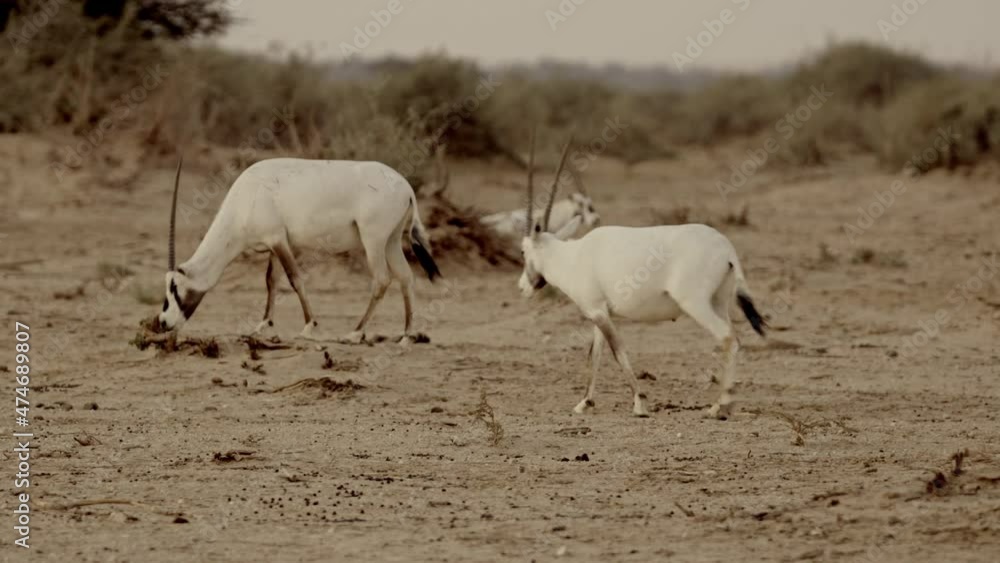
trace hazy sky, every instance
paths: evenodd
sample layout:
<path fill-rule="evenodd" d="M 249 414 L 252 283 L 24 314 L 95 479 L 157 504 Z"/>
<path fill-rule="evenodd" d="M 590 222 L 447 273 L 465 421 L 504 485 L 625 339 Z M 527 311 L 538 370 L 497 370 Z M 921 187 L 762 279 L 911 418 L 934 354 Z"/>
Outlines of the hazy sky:
<path fill-rule="evenodd" d="M 718 20 L 724 8 L 733 11 L 717 37 L 701 36 L 707 48 L 684 69 L 759 68 L 791 61 L 822 48 L 831 39 L 863 39 L 913 49 L 937 60 L 993 65 L 1000 52 L 1000 34 L 991 29 L 1000 19 L 1000 2 L 991 0 L 464 0 L 229 0 L 243 20 L 221 42 L 228 47 L 264 51 L 275 41 L 295 50 L 310 46 L 317 57 L 341 58 L 341 43 L 356 44 L 355 26 L 370 32 L 357 43 L 371 42 L 359 52 L 364 58 L 392 54 L 410 55 L 443 48 L 450 54 L 473 57 L 486 62 L 534 61 L 542 57 L 600 63 L 673 64 L 673 52 L 684 54 L 689 39 L 706 30 L 703 20 Z M 879 19 L 893 25 L 893 5 L 899 6 L 895 29 L 879 30 Z M 549 22 L 553 14 L 559 14 L 562 4 L 565 21 Z M 385 25 L 376 23 L 371 11 L 382 12 Z M 398 14 L 389 15 L 388 7 L 395 6 Z"/>

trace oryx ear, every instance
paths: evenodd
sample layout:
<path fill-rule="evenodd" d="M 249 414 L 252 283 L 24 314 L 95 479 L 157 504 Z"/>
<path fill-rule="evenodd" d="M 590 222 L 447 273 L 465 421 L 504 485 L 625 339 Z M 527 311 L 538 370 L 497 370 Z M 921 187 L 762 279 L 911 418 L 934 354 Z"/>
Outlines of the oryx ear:
<path fill-rule="evenodd" d="M 576 214 L 573 218 L 557 231 L 554 235 L 557 239 L 565 241 L 575 234 L 582 222 L 582 216 Z"/>

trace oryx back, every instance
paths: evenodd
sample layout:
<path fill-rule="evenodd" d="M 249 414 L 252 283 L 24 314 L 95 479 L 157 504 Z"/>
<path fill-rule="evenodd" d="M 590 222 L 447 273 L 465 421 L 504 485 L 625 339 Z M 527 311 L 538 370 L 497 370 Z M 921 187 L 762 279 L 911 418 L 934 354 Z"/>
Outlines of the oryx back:
<path fill-rule="evenodd" d="M 346 161 L 279 158 L 258 162 L 246 170 L 233 186 L 227 199 L 238 198 L 240 206 L 247 207 L 248 224 L 256 227 L 251 234 L 255 243 L 270 245 L 286 236 L 289 243 L 295 249 L 319 249 L 333 253 L 360 248 L 359 226 L 381 232 L 391 233 L 403 219 L 413 197 L 412 187 L 400 174 L 382 163 Z"/>

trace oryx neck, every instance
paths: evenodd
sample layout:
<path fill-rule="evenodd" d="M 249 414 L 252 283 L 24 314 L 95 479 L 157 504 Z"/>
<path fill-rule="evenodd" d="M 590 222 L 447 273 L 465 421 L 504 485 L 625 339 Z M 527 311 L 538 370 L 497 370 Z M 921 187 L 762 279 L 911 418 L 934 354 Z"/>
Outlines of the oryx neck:
<path fill-rule="evenodd" d="M 572 281 L 576 270 L 574 266 L 577 261 L 578 240 L 563 241 L 550 234 L 544 234 L 537 249 L 540 256 L 539 273 L 545 278 L 547 282 L 561 289 L 567 287 Z"/>
<path fill-rule="evenodd" d="M 222 216 L 217 216 L 191 258 L 179 267 L 191 281 L 195 289 L 202 291 L 207 291 L 216 285 L 225 269 L 244 249 L 244 245 L 240 243 L 238 235 Z"/>

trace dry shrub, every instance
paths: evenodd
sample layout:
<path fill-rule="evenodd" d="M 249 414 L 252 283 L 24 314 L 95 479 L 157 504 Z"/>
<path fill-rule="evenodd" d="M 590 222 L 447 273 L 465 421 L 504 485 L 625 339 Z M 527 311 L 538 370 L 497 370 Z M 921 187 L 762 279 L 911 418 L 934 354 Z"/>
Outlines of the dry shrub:
<path fill-rule="evenodd" d="M 422 136 L 432 139 L 432 145 L 446 144 L 451 155 L 461 157 L 490 157 L 504 152 L 493 128 L 485 116 L 496 92 L 496 87 L 488 86 L 491 73 L 483 72 L 473 63 L 459 59 L 452 59 L 442 54 L 423 56 L 411 62 L 384 62 L 376 67 L 388 76 L 377 97 L 379 111 L 401 123 L 420 121 Z"/>
<path fill-rule="evenodd" d="M 814 59 L 800 66 L 787 80 L 787 87 L 794 97 L 801 98 L 808 96 L 811 88 L 825 85 L 834 91 L 837 102 L 851 106 L 883 106 L 909 87 L 932 78 L 941 71 L 922 57 L 882 46 L 859 42 L 846 42 L 832 45 Z"/>
<path fill-rule="evenodd" d="M 672 147 L 688 144 L 709 145 L 740 137 L 771 136 L 781 142 L 774 161 L 797 167 L 823 164 L 845 152 L 874 152 L 885 164 L 899 168 L 933 147 L 940 130 L 951 127 L 956 135 L 933 161 L 911 166 L 911 172 L 976 163 L 998 156 L 1000 92 L 997 80 L 946 72 L 916 55 L 862 43 L 835 44 L 787 74 L 723 75 L 709 81 L 698 78 L 684 91 L 675 77 L 644 88 L 611 79 L 623 69 L 586 69 L 549 63 L 494 72 L 500 86 L 487 93 L 481 85 L 492 74 L 474 63 L 437 53 L 410 60 L 386 59 L 373 63 L 324 63 L 301 54 L 264 56 L 227 52 L 219 48 L 177 40 L 220 31 L 230 23 L 224 0 L 127 0 L 122 11 L 96 18 L 72 2 L 57 11 L 30 42 L 15 51 L 13 37 L 22 16 L 14 13 L 0 42 L 0 132 L 40 131 L 56 126 L 81 137 L 93 136 L 103 119 L 113 118 L 114 128 L 103 134 L 86 166 L 106 167 L 94 175 L 106 187 L 127 187 L 150 165 L 147 156 L 175 157 L 177 150 L 204 155 L 220 147 L 236 151 L 227 161 L 209 164 L 238 171 L 266 156 L 284 156 L 381 161 L 399 170 L 416 189 L 426 184 L 435 147 L 446 146 L 452 158 L 499 156 L 524 164 L 515 150 L 530 124 L 540 127 L 539 145 L 555 151 L 572 130 L 582 151 L 619 159 L 628 165 L 673 156 Z M 464 210 L 445 210 L 435 223 L 443 230 L 443 250 L 490 251 L 492 243 Z M 777 122 L 825 84 L 835 95 L 787 140 L 776 131 Z M 143 101 L 123 112 L 122 97 L 136 90 L 159 66 L 163 81 L 142 92 Z M 600 140 L 610 121 L 628 125 L 612 142 Z M 139 151 L 115 151 L 115 143 L 132 143 Z M 16 6 L 36 6 L 36 2 L 21 0 Z"/>
<path fill-rule="evenodd" d="M 76 134 L 88 133 L 101 119 L 115 112 L 124 116 L 122 97 L 141 85 L 147 72 L 155 72 L 156 64 L 165 62 L 160 43 L 143 39 L 141 29 L 136 26 L 134 14 L 128 15 L 112 25 L 105 20 L 94 20 L 86 17 L 71 4 L 51 12 L 46 24 L 36 28 L 38 32 L 22 45 L 17 41 L 27 15 L 11 20 L 0 41 L 0 93 L 5 102 L 0 114 L 0 132 L 17 132 L 40 129 L 54 125 L 69 125 Z M 127 116 L 119 120 L 134 121 L 135 116 Z"/>
<path fill-rule="evenodd" d="M 305 378 L 288 385 L 283 386 L 270 391 L 270 393 L 276 393 L 288 391 L 318 389 L 320 392 L 320 397 L 325 398 L 335 394 L 340 394 L 344 396 L 352 396 L 355 392 L 366 388 L 364 385 L 356 383 L 349 379 L 343 382 L 339 382 L 328 377 L 323 377 L 319 378 Z"/>
<path fill-rule="evenodd" d="M 475 209 L 459 207 L 442 195 L 420 201 L 421 214 L 426 218 L 425 222 L 435 254 L 466 261 L 477 260 L 485 260 L 488 264 L 496 266 L 508 266 L 520 264 L 520 259 L 515 254 L 509 241 L 481 223 L 479 219 L 481 213 Z"/>
<path fill-rule="evenodd" d="M 967 448 L 954 452 L 949 459 L 953 465 L 946 476 L 945 471 L 936 471 L 933 477 L 926 482 L 925 488 L 926 494 L 945 494 L 949 492 L 953 492 L 958 489 L 953 486 L 966 471 L 963 467 L 964 462 L 970 453 Z"/>
<path fill-rule="evenodd" d="M 486 393 L 484 390 L 481 394 L 480 401 L 470 415 L 484 424 L 489 434 L 489 441 L 491 445 L 496 446 L 501 444 L 505 436 L 505 432 L 502 426 L 496 419 L 495 412 L 492 406 L 488 402 Z"/>
<path fill-rule="evenodd" d="M 751 409 L 747 413 L 758 415 L 766 415 L 771 416 L 785 423 L 790 429 L 794 436 L 792 444 L 796 446 L 805 446 L 805 438 L 812 432 L 816 430 L 827 430 L 852 437 L 860 431 L 849 426 L 844 418 L 828 419 L 824 418 L 816 419 L 805 418 L 801 419 L 791 414 L 781 411 L 773 410 Z"/>
<path fill-rule="evenodd" d="M 814 111 L 809 119 L 787 139 L 780 139 L 780 148 L 777 153 L 778 161 L 791 166 L 813 166 L 827 163 L 839 157 L 858 152 L 873 152 L 878 134 L 878 113 L 875 109 L 867 107 L 857 108 L 833 99 Z"/>
<path fill-rule="evenodd" d="M 765 130 L 773 130 L 775 123 L 793 106 L 781 82 L 766 77 L 750 76 L 732 76 L 722 78 L 708 85 L 700 91 L 688 95 L 683 102 L 681 115 L 672 127 L 672 135 L 678 142 L 708 145 L 728 138 L 753 135 Z"/>
<path fill-rule="evenodd" d="M 1000 157 L 1000 81 L 996 78 L 989 80 L 961 78 L 952 76 L 935 80 L 920 88 L 913 89 L 901 96 L 885 109 L 882 118 L 882 142 L 877 146 L 879 159 L 888 166 L 913 174 L 920 174 L 939 167 L 952 169 L 960 165 L 972 165 L 985 160 L 994 160 Z"/>

